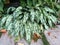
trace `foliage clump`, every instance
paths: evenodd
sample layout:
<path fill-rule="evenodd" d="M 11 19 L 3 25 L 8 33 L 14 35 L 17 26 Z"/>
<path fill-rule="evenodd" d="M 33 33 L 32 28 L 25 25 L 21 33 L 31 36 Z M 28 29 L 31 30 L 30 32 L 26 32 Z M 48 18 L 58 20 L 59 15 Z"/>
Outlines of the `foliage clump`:
<path fill-rule="evenodd" d="M 40 34 L 42 30 L 43 33 L 43 31 L 49 29 L 47 28 L 51 28 L 56 25 L 56 24 L 58 20 L 57 19 L 58 15 L 57 17 L 57 11 L 60 9 L 59 5 L 60 6 L 59 4 L 55 2 L 55 0 L 54 1 L 50 0 L 42 0 L 44 1 L 40 0 L 31 0 L 33 1 L 29 0 L 25 0 L 27 1 L 20 0 L 20 6 L 16 8 L 14 7 L 7 8 L 9 9 L 7 11 L 5 15 L 4 13 L 4 15 L 0 20 L 0 28 L 3 29 L 3 28 L 7 30 L 8 30 L 9 34 L 14 35 L 12 36 L 16 36 L 15 37 L 20 35 L 21 38 L 25 38 L 28 42 L 30 42 L 34 33 Z"/>

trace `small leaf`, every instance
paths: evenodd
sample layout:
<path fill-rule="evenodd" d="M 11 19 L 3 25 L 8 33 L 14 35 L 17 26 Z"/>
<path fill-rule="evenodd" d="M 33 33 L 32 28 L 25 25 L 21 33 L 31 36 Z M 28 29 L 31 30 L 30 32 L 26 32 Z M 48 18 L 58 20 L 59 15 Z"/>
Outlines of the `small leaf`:
<path fill-rule="evenodd" d="M 52 27 L 52 22 L 49 18 L 48 22 L 50 27 Z"/>
<path fill-rule="evenodd" d="M 49 28 L 45 22 L 44 25 L 45 29 L 48 29 Z"/>
<path fill-rule="evenodd" d="M 27 19 L 28 21 L 29 15 L 28 13 L 24 13 L 23 22 L 24 23 L 26 23 Z"/>
<path fill-rule="evenodd" d="M 14 12 L 16 8 L 14 7 L 9 7 L 7 11 L 7 14 L 11 13 L 9 12 Z"/>
<path fill-rule="evenodd" d="M 2 26 L 5 22 L 7 18 L 8 17 L 3 17 L 1 21 L 1 24 Z"/>
<path fill-rule="evenodd" d="M 55 13 L 53 9 L 51 9 L 48 7 L 43 8 L 48 12 Z"/>
<path fill-rule="evenodd" d="M 34 22 L 35 14 L 34 10 L 32 8 L 30 11 L 31 19 L 31 21 Z"/>
<path fill-rule="evenodd" d="M 7 16 L 6 22 L 6 26 L 7 28 L 12 21 L 12 17 L 13 18 L 10 14 L 9 16 Z"/>
<path fill-rule="evenodd" d="M 22 15 L 22 10 L 21 12 L 22 7 L 18 7 L 13 13 L 14 18 L 17 18 L 21 13 Z"/>
<path fill-rule="evenodd" d="M 3 11 L 3 7 L 4 7 L 2 0 L 0 3 L 0 11 Z"/>

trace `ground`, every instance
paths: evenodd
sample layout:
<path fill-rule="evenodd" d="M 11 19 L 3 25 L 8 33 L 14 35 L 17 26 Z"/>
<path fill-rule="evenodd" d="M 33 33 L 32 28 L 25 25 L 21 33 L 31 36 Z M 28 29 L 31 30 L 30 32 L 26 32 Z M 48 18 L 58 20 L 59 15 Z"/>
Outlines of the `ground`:
<path fill-rule="evenodd" d="M 44 33 L 50 45 L 60 45 L 60 26 L 59 24 L 57 28 L 55 28 L 46 30 Z M 15 45 L 14 41 L 12 40 L 14 39 L 9 38 L 8 34 L 6 33 L 7 34 L 2 34 L 1 38 L 0 39 L 0 45 Z M 43 43 L 41 39 L 37 39 L 39 40 L 36 42 L 31 42 L 31 44 L 29 45 L 43 45 Z M 28 45 L 28 43 L 23 39 L 18 42 L 20 44 L 18 45 L 22 45 L 25 44 L 23 45 Z M 23 44 L 21 44 L 21 43 L 22 43 Z"/>

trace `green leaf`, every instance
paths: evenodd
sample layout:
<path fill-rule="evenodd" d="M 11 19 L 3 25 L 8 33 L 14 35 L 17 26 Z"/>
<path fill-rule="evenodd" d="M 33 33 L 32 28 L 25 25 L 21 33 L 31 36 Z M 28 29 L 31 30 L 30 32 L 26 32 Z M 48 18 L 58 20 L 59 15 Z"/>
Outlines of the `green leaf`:
<path fill-rule="evenodd" d="M 48 29 L 49 28 L 45 22 L 44 25 L 45 29 Z"/>
<path fill-rule="evenodd" d="M 48 17 L 52 20 L 52 21 L 55 25 L 57 21 L 57 18 L 54 16 L 52 15 Z"/>
<path fill-rule="evenodd" d="M 3 26 L 7 19 L 7 17 L 3 17 L 1 21 L 1 25 Z"/>
<path fill-rule="evenodd" d="M 18 7 L 13 13 L 14 18 L 17 18 L 21 13 L 22 15 L 22 10 L 21 12 L 22 7 Z"/>
<path fill-rule="evenodd" d="M 29 22 L 26 26 L 25 24 L 25 29 L 26 35 L 26 39 L 29 43 L 31 40 L 31 32 L 29 24 Z"/>
<path fill-rule="evenodd" d="M 3 11 L 3 6 L 4 6 L 2 1 L 1 3 L 0 1 L 0 11 Z"/>
<path fill-rule="evenodd" d="M 54 3 L 55 6 L 59 9 L 60 9 L 60 4 Z"/>
<path fill-rule="evenodd" d="M 12 15 L 8 15 L 6 21 L 6 25 L 5 25 L 7 28 L 12 21 L 12 17 L 13 19 Z"/>
<path fill-rule="evenodd" d="M 13 28 L 12 30 L 13 27 L 13 23 L 10 23 L 8 27 L 7 26 L 7 30 L 11 32 L 12 33 Z"/>
<path fill-rule="evenodd" d="M 50 7 L 45 7 L 45 9 L 44 7 L 45 11 L 52 13 L 55 13 L 54 10 L 49 8 Z"/>
<path fill-rule="evenodd" d="M 32 8 L 30 11 L 31 18 L 29 19 L 33 22 L 34 22 L 35 14 L 34 10 Z"/>
<path fill-rule="evenodd" d="M 11 11 L 14 12 L 16 8 L 14 7 L 9 7 L 7 11 L 7 13 L 8 15 Z"/>
<path fill-rule="evenodd" d="M 54 26 L 52 24 L 52 22 L 49 18 L 48 22 L 50 27 Z"/>
<path fill-rule="evenodd" d="M 40 28 L 42 31 L 43 33 L 44 28 L 42 24 L 41 23 Z"/>
<path fill-rule="evenodd" d="M 27 5 L 30 7 L 32 7 L 32 0 L 27 0 Z"/>
<path fill-rule="evenodd" d="M 40 19 L 40 15 L 39 11 L 34 12 L 37 13 L 35 15 L 35 19 L 37 22 L 38 24 Z"/>
<path fill-rule="evenodd" d="M 44 23 L 44 21 L 43 14 L 40 15 L 40 20 L 43 25 Z"/>
<path fill-rule="evenodd" d="M 27 19 L 28 21 L 29 15 L 28 13 L 24 13 L 23 22 L 24 23 L 26 23 Z"/>

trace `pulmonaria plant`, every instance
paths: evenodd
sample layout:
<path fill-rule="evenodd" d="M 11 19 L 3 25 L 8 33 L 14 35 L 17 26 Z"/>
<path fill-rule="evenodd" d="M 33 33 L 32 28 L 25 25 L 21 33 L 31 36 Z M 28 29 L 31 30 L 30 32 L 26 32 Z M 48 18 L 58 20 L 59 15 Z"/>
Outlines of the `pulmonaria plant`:
<path fill-rule="evenodd" d="M 1 24 L 0 24 L 1 28 L 4 28 L 7 29 L 11 35 L 13 35 L 13 36 L 18 36 L 20 34 L 20 36 L 21 38 L 25 38 L 26 40 L 30 41 L 30 39 L 31 39 L 34 33 L 37 33 L 40 34 L 41 30 L 44 31 L 44 29 L 52 28 L 56 24 L 57 20 L 56 16 L 55 16 L 56 14 L 55 14 L 55 11 L 49 8 L 49 7 L 43 7 L 43 8 L 38 6 L 38 7 L 35 7 L 35 8 L 24 8 L 20 6 L 20 7 L 17 8 L 11 7 L 7 10 L 7 14 L 4 17 L 2 17 L 2 19 L 1 19 Z M 13 12 L 10 14 L 10 12 Z M 10 10 L 11 10 L 11 11 Z M 10 12 L 9 12 L 10 11 Z"/>
<path fill-rule="evenodd" d="M 35 6 L 33 7 L 32 8 L 30 4 L 30 7 L 28 2 L 28 6 L 22 7 L 23 6 L 16 7 L 18 8 L 12 7 L 8 8 L 7 13 L 2 17 L 0 21 L 1 21 L 0 24 L 0 28 L 3 29 L 3 28 L 9 31 L 8 32 L 8 33 L 15 37 L 20 36 L 20 38 L 22 38 L 26 39 L 26 41 L 30 42 L 33 37 L 34 33 L 39 34 L 42 32 L 40 31 L 44 32 L 42 31 L 49 29 L 47 28 L 51 28 L 55 26 L 57 22 L 57 15 L 56 11 L 54 7 L 52 9 L 51 7 L 46 5 L 47 6 L 45 6 L 40 3 L 41 4 L 37 4 L 35 5 L 35 3 L 33 3 Z M 46 1 L 47 0 L 45 0 L 45 1 Z M 39 0 L 39 2 L 40 2 L 40 1 Z M 45 3 L 44 2 L 44 4 L 45 4 Z M 50 3 L 49 4 L 50 6 Z M 53 4 L 52 3 L 52 5 L 53 5 Z"/>

